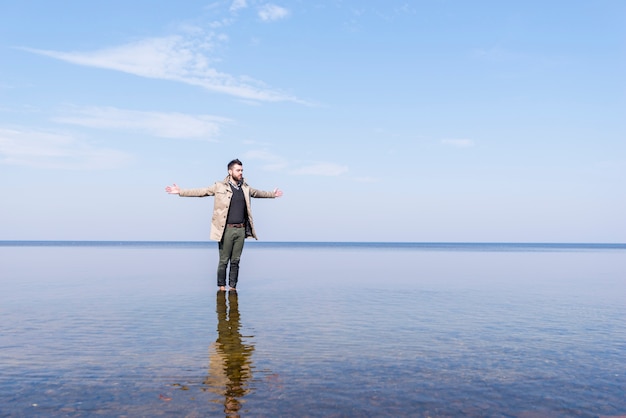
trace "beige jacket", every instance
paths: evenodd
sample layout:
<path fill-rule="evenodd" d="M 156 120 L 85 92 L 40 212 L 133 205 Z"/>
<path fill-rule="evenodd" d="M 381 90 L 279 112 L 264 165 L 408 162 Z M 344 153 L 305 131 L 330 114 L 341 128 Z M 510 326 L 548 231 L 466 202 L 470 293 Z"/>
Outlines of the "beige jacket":
<path fill-rule="evenodd" d="M 226 225 L 227 216 L 232 196 L 232 191 L 229 182 L 230 177 L 228 176 L 221 182 L 217 182 L 207 188 L 182 189 L 178 192 L 180 197 L 197 197 L 214 196 L 214 208 L 212 218 L 210 240 L 221 241 Z M 248 220 L 246 227 L 246 237 L 251 237 L 258 239 L 255 232 L 251 210 L 250 198 L 275 198 L 274 192 L 258 190 L 250 187 L 244 179 L 241 187 L 244 193 L 247 208 Z"/>

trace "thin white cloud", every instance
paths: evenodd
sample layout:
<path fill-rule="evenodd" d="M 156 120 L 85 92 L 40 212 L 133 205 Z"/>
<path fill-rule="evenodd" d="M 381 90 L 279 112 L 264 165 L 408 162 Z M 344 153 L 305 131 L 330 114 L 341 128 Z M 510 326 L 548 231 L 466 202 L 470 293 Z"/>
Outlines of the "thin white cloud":
<path fill-rule="evenodd" d="M 445 145 L 452 146 L 460 148 L 466 148 L 473 147 L 475 144 L 473 140 L 469 139 L 444 139 L 440 142 Z"/>
<path fill-rule="evenodd" d="M 221 126 L 229 121 L 228 119 L 209 115 L 190 115 L 174 112 L 170 113 L 127 110 L 110 107 L 91 107 L 80 109 L 72 109 L 65 115 L 54 118 L 55 122 L 75 125 L 99 129 L 110 129 L 140 132 L 159 137 L 168 138 L 198 138 L 208 140 L 214 140 L 219 135 Z"/>
<path fill-rule="evenodd" d="M 329 162 L 320 162 L 311 164 L 299 165 L 296 163 L 291 163 L 285 158 L 265 150 L 252 150 L 245 153 L 243 157 L 246 160 L 253 160 L 260 161 L 264 163 L 261 168 L 267 171 L 275 171 L 284 170 L 293 175 L 330 176 L 338 176 L 348 172 L 349 167 Z"/>
<path fill-rule="evenodd" d="M 325 176 L 338 176 L 348 172 L 348 168 L 349 167 L 333 163 L 323 162 L 306 165 L 292 171 L 290 172 L 295 175 L 302 175 Z"/>
<path fill-rule="evenodd" d="M 287 101 L 305 103 L 293 96 L 271 88 L 261 82 L 246 76 L 237 77 L 221 72 L 213 68 L 207 53 L 212 47 L 212 42 L 220 37 L 200 36 L 192 31 L 187 31 L 186 36 L 176 35 L 158 38 L 150 38 L 122 45 L 89 52 L 68 52 L 23 48 L 27 51 L 78 65 L 114 70 L 148 78 L 174 81 L 201 87 L 208 90 L 248 100 L 272 102 Z"/>
<path fill-rule="evenodd" d="M 261 20 L 266 21 L 274 21 L 278 20 L 283 19 L 289 16 L 289 11 L 286 9 L 277 5 L 268 3 L 259 8 L 258 14 Z"/>
<path fill-rule="evenodd" d="M 235 0 L 231 3 L 230 10 L 231 12 L 235 12 L 241 9 L 243 9 L 247 7 L 247 3 L 246 0 Z"/>
<path fill-rule="evenodd" d="M 35 168 L 89 170 L 114 169 L 126 164 L 131 158 L 128 154 L 115 150 L 93 146 L 77 139 L 69 134 L 25 129 L 8 129 L 0 128 L 0 164 L 26 166 Z"/>
<path fill-rule="evenodd" d="M 500 45 L 496 45 L 491 47 L 485 48 L 478 48 L 471 51 L 471 55 L 477 58 L 490 61 L 497 62 L 519 62 L 524 60 L 528 58 L 525 54 L 518 52 L 513 51 L 505 48 Z"/>
<path fill-rule="evenodd" d="M 207 24 L 208 27 L 212 29 L 218 29 L 227 27 L 233 24 L 234 20 L 232 17 L 225 17 L 211 22 Z M 218 36 L 224 40 L 228 40 L 228 35 L 224 34 L 220 34 L 222 35 Z"/>
<path fill-rule="evenodd" d="M 253 160 L 260 161 L 264 164 L 260 167 L 264 170 L 269 171 L 277 171 L 285 169 L 288 165 L 287 161 L 284 158 L 270 152 L 263 150 L 252 150 L 245 153 L 243 157 L 246 160 Z"/>
<path fill-rule="evenodd" d="M 378 183 L 382 180 L 380 178 L 372 177 L 354 177 L 353 180 L 360 183 Z"/>

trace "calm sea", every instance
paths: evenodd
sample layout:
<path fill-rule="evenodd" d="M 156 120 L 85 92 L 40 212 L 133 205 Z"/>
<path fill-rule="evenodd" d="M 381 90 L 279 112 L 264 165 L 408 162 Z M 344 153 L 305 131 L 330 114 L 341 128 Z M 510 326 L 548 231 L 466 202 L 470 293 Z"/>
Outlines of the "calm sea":
<path fill-rule="evenodd" d="M 626 244 L 370 243 L 247 243 L 242 260 L 238 293 L 215 291 L 217 244 L 198 242 L 43 242 L 0 241 L 0 416 L 135 417 L 399 417 L 626 417 Z"/>

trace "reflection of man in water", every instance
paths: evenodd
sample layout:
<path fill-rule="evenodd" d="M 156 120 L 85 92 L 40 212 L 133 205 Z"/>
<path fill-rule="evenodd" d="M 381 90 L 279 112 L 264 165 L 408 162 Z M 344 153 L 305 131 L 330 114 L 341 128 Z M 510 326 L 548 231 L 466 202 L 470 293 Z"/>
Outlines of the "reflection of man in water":
<path fill-rule="evenodd" d="M 226 292 L 217 291 L 216 309 L 218 320 L 218 337 L 215 343 L 210 346 L 209 375 L 204 382 L 208 386 L 210 391 L 224 396 L 224 411 L 227 416 L 239 416 L 238 412 L 241 407 L 242 399 L 249 391 L 247 383 L 251 378 L 251 368 L 252 362 L 251 357 L 254 350 L 254 344 L 245 344 L 240 333 L 240 318 L 237 293 L 233 291 L 228 292 L 228 305 Z"/>

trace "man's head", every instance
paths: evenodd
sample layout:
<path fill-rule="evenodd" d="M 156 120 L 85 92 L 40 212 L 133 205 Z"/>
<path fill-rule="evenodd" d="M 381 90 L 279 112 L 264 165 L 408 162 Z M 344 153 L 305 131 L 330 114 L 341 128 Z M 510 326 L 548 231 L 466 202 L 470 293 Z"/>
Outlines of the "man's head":
<path fill-rule="evenodd" d="M 231 161 L 230 161 L 228 165 L 228 172 L 230 176 L 234 181 L 238 182 L 242 180 L 243 178 L 243 172 L 242 163 L 239 159 L 235 159 Z"/>

